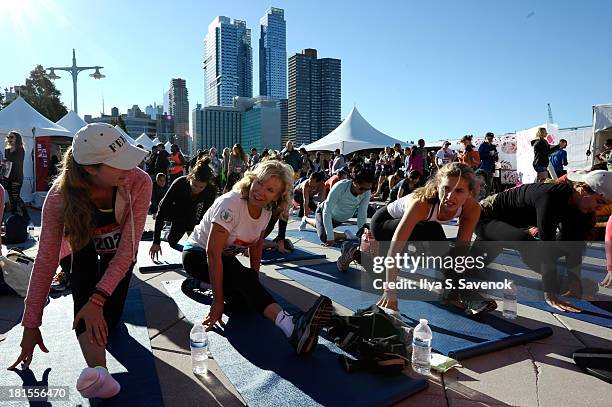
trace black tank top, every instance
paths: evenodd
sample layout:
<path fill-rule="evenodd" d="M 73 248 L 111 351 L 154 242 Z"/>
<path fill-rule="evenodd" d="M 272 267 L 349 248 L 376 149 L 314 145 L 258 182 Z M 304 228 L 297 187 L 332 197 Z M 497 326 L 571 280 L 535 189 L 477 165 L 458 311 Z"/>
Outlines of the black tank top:
<path fill-rule="evenodd" d="M 93 238 L 96 251 L 99 254 L 114 254 L 118 247 L 121 236 L 121 228 L 116 220 L 115 207 L 117 188 L 113 188 L 112 209 L 104 209 L 96 208 L 95 211 L 94 216 L 96 228 L 95 229 Z"/>

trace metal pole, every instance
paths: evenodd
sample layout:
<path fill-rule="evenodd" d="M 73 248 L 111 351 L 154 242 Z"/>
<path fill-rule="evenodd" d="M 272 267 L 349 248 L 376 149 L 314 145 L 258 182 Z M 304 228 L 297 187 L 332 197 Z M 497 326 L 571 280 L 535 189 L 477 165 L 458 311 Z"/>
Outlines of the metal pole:
<path fill-rule="evenodd" d="M 89 75 L 96 79 L 100 79 L 106 76 L 99 73 L 99 69 L 103 68 L 102 66 L 80 67 L 77 66 L 76 61 L 75 49 L 73 49 L 72 66 L 70 67 L 51 67 L 47 69 L 51 70 L 50 77 L 52 79 L 57 79 L 60 77 L 54 74 L 54 70 L 60 70 L 69 72 L 72 76 L 73 82 L 73 99 L 74 97 L 73 105 L 74 103 L 73 110 L 78 114 L 77 87 L 77 77 L 79 72 L 86 70 L 90 70 L 94 69 L 96 73 Z"/>
<path fill-rule="evenodd" d="M 77 94 L 77 78 L 78 72 L 74 72 L 73 70 L 72 74 L 73 82 L 73 87 L 74 107 L 74 112 L 78 114 Z"/>

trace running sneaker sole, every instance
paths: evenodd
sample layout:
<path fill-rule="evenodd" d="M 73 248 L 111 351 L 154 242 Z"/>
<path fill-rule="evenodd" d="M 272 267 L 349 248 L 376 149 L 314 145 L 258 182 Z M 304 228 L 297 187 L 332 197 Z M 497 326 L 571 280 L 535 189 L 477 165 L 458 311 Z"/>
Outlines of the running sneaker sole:
<path fill-rule="evenodd" d="M 331 301 L 328 297 L 322 296 L 317 299 L 311 310 L 313 314 L 310 321 L 305 328 L 298 342 L 296 351 L 299 355 L 312 353 L 318 341 L 318 336 L 321 328 L 325 327 L 330 323 L 333 311 L 333 306 Z"/>

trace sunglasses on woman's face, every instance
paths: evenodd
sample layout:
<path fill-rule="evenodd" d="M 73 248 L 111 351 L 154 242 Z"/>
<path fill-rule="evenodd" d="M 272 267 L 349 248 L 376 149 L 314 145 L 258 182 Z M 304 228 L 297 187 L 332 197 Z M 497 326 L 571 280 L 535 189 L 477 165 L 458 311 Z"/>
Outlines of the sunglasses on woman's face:
<path fill-rule="evenodd" d="M 8 137 L 7 136 L 7 140 L 11 141 L 9 140 L 14 140 L 14 137 L 12 136 Z"/>

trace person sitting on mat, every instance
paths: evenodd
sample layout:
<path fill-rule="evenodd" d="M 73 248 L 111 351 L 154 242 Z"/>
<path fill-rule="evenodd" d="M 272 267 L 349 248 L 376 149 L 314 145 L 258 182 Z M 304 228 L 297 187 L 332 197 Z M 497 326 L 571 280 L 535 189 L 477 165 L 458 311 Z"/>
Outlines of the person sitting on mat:
<path fill-rule="evenodd" d="M 187 231 L 189 235 L 201 219 L 203 215 L 213 203 L 216 197 L 217 188 L 214 184 L 214 174 L 210 165 L 210 157 L 205 157 L 196 163 L 187 176 L 181 176 L 174 181 L 159 205 L 156 217 L 153 243 L 149 251 L 152 260 L 156 261 L 161 253 L 161 234 L 165 221 L 171 221 L 171 228 L 167 238 L 170 247 L 180 250 L 178 242 Z"/>
<path fill-rule="evenodd" d="M 326 199 L 326 194 L 324 180 L 324 172 L 311 172 L 308 178 L 297 185 L 294 189 L 294 200 L 300 205 L 299 216 L 301 217 L 308 216 L 311 211 L 316 211 L 317 205 L 313 198 L 317 194 L 321 203 Z"/>
<path fill-rule="evenodd" d="M 459 218 L 459 227 L 456 241 L 468 246 L 480 215 L 480 207 L 471 195 L 475 184 L 474 171 L 466 164 L 455 162 L 442 166 L 425 186 L 402 198 L 378 210 L 372 218 L 371 225 L 372 234 L 381 247 L 381 252 L 392 258 L 403 251 L 407 241 L 448 241 L 442 226 L 455 218 Z M 474 313 L 493 310 L 496 306 L 494 301 L 484 301 L 480 298 L 471 301 L 464 297 L 451 300 L 454 305 Z M 342 254 L 337 264 L 341 270 L 353 260 L 361 260 L 361 253 L 346 243 L 342 250 Z M 378 304 L 398 311 L 397 292 L 392 289 L 387 289 Z M 387 269 L 387 281 L 397 281 L 397 271 L 394 266 Z"/>
<path fill-rule="evenodd" d="M 594 223 L 594 212 L 612 200 L 612 174 L 604 169 L 583 174 L 568 172 L 566 182 L 541 183 L 527 184 L 492 195 L 481 201 L 482 214 L 476 230 L 477 241 L 489 242 L 494 241 L 505 242 L 505 248 L 515 248 L 519 251 L 524 262 L 533 270 L 541 273 L 545 300 L 552 307 L 560 311 L 580 312 L 580 309 L 558 298 L 560 287 L 557 272 L 556 259 L 565 255 L 567 264 L 569 285 L 565 295 L 579 298 L 582 294 L 580 275 L 582 262 L 582 254 L 586 239 L 592 230 Z M 553 247 L 549 244 L 539 245 L 518 243 L 510 247 L 508 242 L 534 242 L 538 239 L 545 242 L 564 241 L 569 243 Z M 501 247 L 491 247 L 487 246 L 488 260 L 493 261 Z"/>
<path fill-rule="evenodd" d="M 389 196 L 389 203 L 393 202 L 400 198 L 409 194 L 416 190 L 420 183 L 421 175 L 417 170 L 411 170 L 408 174 L 408 176 L 395 185 L 391 190 Z"/>
<path fill-rule="evenodd" d="M 321 296 L 307 312 L 292 316 L 283 310 L 259 281 L 259 272 L 264 240 L 263 233 L 274 211 L 280 218 L 286 218 L 293 184 L 293 170 L 289 165 L 276 160 L 269 160 L 259 164 L 254 171 L 247 171 L 242 179 L 236 183 L 231 191 L 223 195 L 211 206 L 193 232 L 185 245 L 182 258 L 185 271 L 198 282 L 208 283 L 212 286 L 213 302 L 203 324 L 209 331 L 218 323 L 223 326 L 222 316 L 226 302 L 244 303 L 275 323 L 289 339 L 298 354 L 309 354 L 316 346 L 320 328 L 329 323 L 333 310 L 331 299 Z M 251 268 L 243 266 L 236 256 L 248 251 Z"/>
<path fill-rule="evenodd" d="M 105 349 L 109 332 L 121 318 L 136 257 L 139 238 L 142 234 L 147 214 L 152 187 L 151 177 L 136 166 L 146 157 L 147 152 L 132 145 L 111 124 L 93 123 L 82 128 L 74 136 L 71 148 L 64 154 L 62 170 L 46 197 L 43 207 L 40 246 L 34 265 L 26 298 L 22 323 L 24 329 L 20 355 L 10 368 L 14 368 L 22 361 L 26 369 L 30 365 L 36 345 L 44 352 L 48 352 L 39 329 L 52 278 L 61 258 L 71 255 L 71 282 L 75 316 L 72 324 L 88 367 L 83 370 L 76 383 L 77 390 L 86 398 L 111 398 L 120 391 L 120 384 L 107 372 Z"/>
<path fill-rule="evenodd" d="M 374 182 L 374 174 L 359 167 L 355 171 L 353 178 L 337 182 L 331 190 L 325 201 L 320 204 L 315 213 L 315 219 L 308 218 L 304 217 L 298 229 L 304 231 L 308 225 L 315 227 L 322 243 L 328 246 L 332 246 L 338 241 L 346 238 L 355 239 L 355 235 L 348 231 L 343 234 L 334 232 L 334 228 L 353 217 L 357 211 L 358 225 L 359 229 L 366 223 L 368 206 L 371 194 L 371 189 Z"/>

